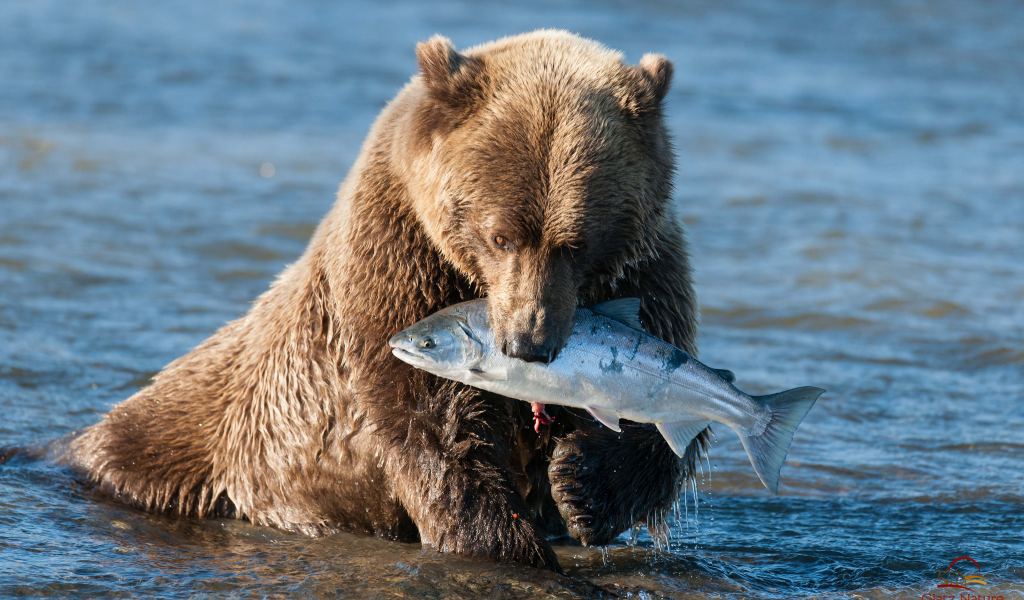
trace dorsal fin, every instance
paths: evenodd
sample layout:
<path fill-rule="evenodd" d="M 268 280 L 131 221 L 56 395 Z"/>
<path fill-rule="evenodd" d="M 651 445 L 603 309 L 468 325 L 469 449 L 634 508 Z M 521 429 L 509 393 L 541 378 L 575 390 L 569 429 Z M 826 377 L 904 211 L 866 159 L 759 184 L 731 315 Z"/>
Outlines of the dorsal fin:
<path fill-rule="evenodd" d="M 730 383 L 735 383 L 736 376 L 732 371 L 724 369 L 720 369 L 710 368 L 710 370 L 717 374 L 721 378 Z"/>
<path fill-rule="evenodd" d="M 606 317 L 619 322 L 636 330 L 645 331 L 639 321 L 640 298 L 623 298 L 609 301 L 589 307 L 592 312 Z"/>

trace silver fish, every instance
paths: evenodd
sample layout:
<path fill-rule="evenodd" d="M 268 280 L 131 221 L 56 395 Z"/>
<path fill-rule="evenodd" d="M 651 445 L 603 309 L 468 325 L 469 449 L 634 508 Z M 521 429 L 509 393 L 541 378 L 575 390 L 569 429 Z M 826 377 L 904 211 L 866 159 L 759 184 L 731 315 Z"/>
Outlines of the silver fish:
<path fill-rule="evenodd" d="M 802 387 L 771 395 L 751 396 L 731 385 L 731 373 L 707 367 L 682 350 L 644 332 L 638 320 L 639 300 L 631 297 L 577 310 L 573 331 L 557 358 L 548 364 L 509 358 L 500 352 L 488 322 L 486 299 L 460 303 L 429 316 L 389 339 L 393 354 L 404 362 L 444 378 L 520 400 L 582 408 L 613 431 L 619 431 L 619 418 L 655 424 L 675 453 L 681 457 L 691 441 L 712 422 L 725 424 L 737 433 L 760 480 L 773 494 L 777 494 L 779 473 L 798 425 L 824 390 L 816 387 Z"/>

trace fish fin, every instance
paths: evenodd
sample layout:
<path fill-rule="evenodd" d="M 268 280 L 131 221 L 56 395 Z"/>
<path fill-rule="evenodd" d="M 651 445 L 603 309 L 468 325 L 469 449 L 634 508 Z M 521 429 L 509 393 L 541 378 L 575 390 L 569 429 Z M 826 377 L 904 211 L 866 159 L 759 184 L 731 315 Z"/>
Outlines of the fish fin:
<path fill-rule="evenodd" d="M 610 429 L 615 432 L 620 432 L 621 429 L 618 423 L 619 420 L 617 415 L 609 411 L 600 409 L 594 407 L 586 406 L 585 409 L 598 421 Z"/>
<path fill-rule="evenodd" d="M 725 369 L 717 369 L 711 368 L 711 370 L 724 380 L 730 383 L 735 383 L 735 375 L 732 371 Z"/>
<path fill-rule="evenodd" d="M 623 298 L 609 301 L 589 307 L 593 313 L 606 317 L 638 330 L 645 331 L 639 321 L 640 298 Z"/>
<path fill-rule="evenodd" d="M 507 380 L 508 376 L 507 371 L 503 370 L 491 371 L 486 372 L 477 368 L 473 368 L 468 371 L 476 377 L 488 381 L 502 381 Z"/>
<path fill-rule="evenodd" d="M 774 494 L 778 495 L 778 483 L 780 471 L 797 428 L 816 400 L 825 390 L 815 387 L 802 387 L 775 394 L 754 397 L 755 401 L 766 406 L 771 412 L 771 417 L 763 432 L 755 437 L 738 432 L 740 439 L 757 474 L 766 488 Z"/>
<path fill-rule="evenodd" d="M 693 420 L 691 421 L 681 421 L 657 423 L 657 427 L 671 448 L 679 457 L 683 457 L 686 450 L 692 440 L 712 422 L 708 420 Z"/>

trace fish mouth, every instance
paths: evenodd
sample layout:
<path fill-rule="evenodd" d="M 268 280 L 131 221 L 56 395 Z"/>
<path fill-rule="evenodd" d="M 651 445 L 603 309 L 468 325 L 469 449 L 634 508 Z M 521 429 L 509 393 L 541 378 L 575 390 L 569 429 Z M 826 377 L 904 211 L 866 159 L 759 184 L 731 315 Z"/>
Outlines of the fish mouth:
<path fill-rule="evenodd" d="M 419 353 L 413 352 L 401 347 L 392 347 L 392 353 L 397 357 L 401 359 L 407 359 L 422 360 L 422 357 Z"/>
<path fill-rule="evenodd" d="M 434 364 L 434 361 L 433 361 L 419 353 L 410 351 L 400 347 L 392 347 L 392 354 L 399 359 L 414 366 L 428 366 Z"/>
<path fill-rule="evenodd" d="M 429 352 L 424 352 L 421 348 L 417 346 L 412 337 L 404 332 L 400 332 L 387 341 L 392 350 L 392 354 L 401 361 L 421 369 L 430 370 L 436 367 L 437 361 L 435 357 L 431 356 Z"/>

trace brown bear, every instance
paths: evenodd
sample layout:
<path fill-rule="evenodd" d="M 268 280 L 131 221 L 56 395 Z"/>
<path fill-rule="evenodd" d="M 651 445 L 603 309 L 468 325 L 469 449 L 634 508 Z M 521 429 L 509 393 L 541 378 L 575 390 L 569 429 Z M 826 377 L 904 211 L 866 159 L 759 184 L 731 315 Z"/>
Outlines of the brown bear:
<path fill-rule="evenodd" d="M 624 424 L 621 435 L 602 427 L 587 414 L 553 409 L 555 423 L 534 433 L 529 404 L 491 395 L 414 370 L 390 355 L 388 337 L 429 314 L 459 301 L 487 296 L 491 322 L 507 355 L 550 362 L 567 339 L 576 307 L 632 295 L 642 300 L 641 318 L 648 331 L 695 354 L 697 311 L 684 235 L 669 199 L 675 159 L 661 113 L 673 66 L 663 56 L 645 55 L 637 66 L 625 65 L 621 54 L 563 31 L 537 31 L 458 52 L 446 38 L 435 37 L 417 46 L 420 71 L 378 117 L 338 196 L 301 258 L 287 268 L 246 314 L 164 369 L 152 382 L 69 443 L 62 458 L 109 495 L 145 510 L 181 515 L 234 517 L 313 535 L 348 531 L 432 545 L 442 552 L 465 553 L 560 570 L 547 538 L 567 533 L 586 544 L 604 544 L 632 525 L 665 513 L 692 470 L 695 441 L 685 461 L 677 458 L 652 426 Z"/>

